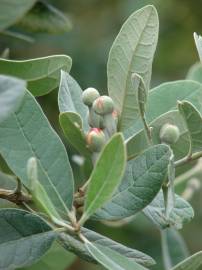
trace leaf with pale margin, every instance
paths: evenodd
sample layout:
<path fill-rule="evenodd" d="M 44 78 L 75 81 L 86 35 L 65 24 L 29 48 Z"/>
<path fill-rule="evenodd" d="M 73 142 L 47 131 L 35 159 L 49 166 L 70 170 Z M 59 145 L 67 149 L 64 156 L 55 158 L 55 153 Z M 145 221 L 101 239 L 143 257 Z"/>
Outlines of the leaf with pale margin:
<path fill-rule="evenodd" d="M 136 90 L 137 88 L 137 96 L 139 111 L 142 118 L 146 117 L 145 116 L 146 107 L 147 97 L 147 92 L 146 87 L 142 78 L 142 77 L 137 74 L 133 74 L 133 83 Z"/>
<path fill-rule="evenodd" d="M 197 270 L 202 264 L 202 251 L 199 251 L 201 252 L 196 253 L 183 261 L 183 262 L 180 263 L 170 270 Z"/>
<path fill-rule="evenodd" d="M 119 253 L 106 247 L 97 244 L 93 244 L 89 242 L 88 242 L 84 244 L 88 250 L 93 257 L 102 265 L 107 269 L 110 270 L 146 270 L 146 268 L 140 265 L 135 262 L 130 261 L 130 260 Z"/>
<path fill-rule="evenodd" d="M 165 269 L 165 270 L 169 270 L 175 265 L 189 256 L 189 253 L 185 242 L 180 233 L 174 229 L 170 228 L 169 228 L 162 231 L 161 232 L 161 236 L 162 248 L 163 258 Z"/>
<path fill-rule="evenodd" d="M 202 112 L 202 84 L 195 81 L 187 80 L 183 80 L 181 81 L 176 81 L 172 82 L 164 83 L 159 86 L 154 88 L 150 92 L 149 90 L 147 105 L 146 118 L 149 123 L 153 121 L 158 117 L 163 114 L 169 111 L 177 109 L 177 101 L 186 100 L 190 102 L 198 109 L 201 114 Z M 140 120 L 139 120 L 124 133 L 124 137 L 128 138 L 136 133 L 142 129 L 142 124 Z"/>
<path fill-rule="evenodd" d="M 19 107 L 22 100 L 25 94 L 26 88 L 25 90 L 26 84 L 23 80 L 21 80 L 8 76 L 0 75 L 0 122 L 1 122 L 7 118 L 15 109 Z"/>
<path fill-rule="evenodd" d="M 202 38 L 199 34 L 198 36 L 197 33 L 194 33 L 194 39 L 197 50 L 199 55 L 200 61 L 202 61 Z"/>
<path fill-rule="evenodd" d="M 109 54 L 109 58 L 107 66 L 108 86 L 109 95 L 115 103 L 116 110 L 118 111 L 120 117 L 119 126 L 119 130 L 124 130 L 132 124 L 139 114 L 137 104 L 136 94 L 132 85 L 131 78 L 131 73 L 136 73 L 142 76 L 148 90 L 151 78 L 152 64 L 158 38 L 159 23 L 157 11 L 154 7 L 149 5 L 144 7 L 132 14 L 124 24 L 113 44 Z"/>
<path fill-rule="evenodd" d="M 124 172 L 126 164 L 126 154 L 124 142 L 123 137 L 120 132 L 113 136 L 105 146 L 102 151 L 96 163 L 93 171 L 90 177 L 90 180 L 87 191 L 84 206 L 84 212 L 80 222 L 83 223 L 93 214 L 108 201 L 109 201 L 111 197 L 120 183 L 122 179 Z"/>
<path fill-rule="evenodd" d="M 43 113 L 39 105 L 31 94 L 27 90 L 20 108 L 5 121 L 0 124 L 0 152 L 10 168 L 21 180 L 28 189 L 30 184 L 28 179 L 26 170 L 27 162 L 30 157 L 36 157 L 38 164 L 38 177 L 40 181 L 54 205 L 60 214 L 67 214 L 67 206 L 70 210 L 72 206 L 74 186 L 72 170 L 67 155 L 66 150 L 59 137 L 50 125 L 47 119 Z"/>
<path fill-rule="evenodd" d="M 71 266 L 75 259 L 76 259 L 75 255 L 71 253 L 66 250 L 60 245 L 55 242 L 45 255 L 36 263 L 29 267 L 19 269 L 22 270 L 62 270 L 66 269 Z"/>
<path fill-rule="evenodd" d="M 179 111 L 183 117 L 184 120 L 186 124 L 188 130 L 190 145 L 189 152 L 188 154 L 190 155 L 195 152 L 201 151 L 202 149 L 202 120 L 201 116 L 199 112 L 191 103 L 186 101 L 183 101 L 178 103 L 178 107 Z"/>
<path fill-rule="evenodd" d="M 53 55 L 50 56 L 32 59 L 26 60 L 12 60 L 0 59 L 0 73 L 6 75 L 14 76 L 21 79 L 26 80 L 28 84 L 28 88 L 33 95 L 37 96 L 41 96 L 46 94 L 58 87 L 60 79 L 60 70 L 62 69 L 69 73 L 72 63 L 71 57 L 64 55 Z"/>
<path fill-rule="evenodd" d="M 68 112 L 73 112 L 78 113 L 83 121 L 83 127 L 86 132 L 89 128 L 89 127 L 87 119 L 88 109 L 84 104 L 82 101 L 82 90 L 81 88 L 74 78 L 72 77 L 67 73 L 62 70 L 61 72 L 60 87 L 59 85 L 58 101 L 59 109 L 61 113 Z"/>
<path fill-rule="evenodd" d="M 81 128 L 78 124 L 78 120 L 74 122 L 72 120 L 72 112 L 63 112 L 65 113 L 61 113 L 59 117 L 59 121 L 62 128 L 63 132 L 69 143 L 70 144 L 81 154 L 89 159 L 91 159 L 91 152 L 87 146 L 85 135 Z M 78 114 L 74 114 L 77 115 L 79 118 L 79 115 Z"/>
<path fill-rule="evenodd" d="M 171 152 L 168 146 L 164 145 L 157 145 L 150 148 L 143 153 L 135 159 L 128 162 L 125 174 L 121 184 L 118 188 L 117 192 L 113 195 L 111 200 L 102 208 L 97 212 L 93 218 L 97 219 L 112 220 L 118 220 L 126 218 L 134 215 L 140 211 L 148 205 L 155 197 L 161 188 L 167 174 L 167 169 L 169 162 Z"/>
<path fill-rule="evenodd" d="M 149 256 L 137 250 L 130 248 L 112 240 L 104 236 L 86 228 L 82 227 L 81 230 L 82 233 L 90 242 L 104 246 L 106 246 L 111 249 L 123 255 L 129 259 L 129 260 L 134 261 L 146 267 L 147 267 L 151 266 L 155 264 L 155 261 Z M 94 263 L 96 263 L 96 262 L 86 248 L 83 242 L 76 236 L 72 236 L 68 234 L 69 235 L 62 233 L 64 234 L 60 234 L 60 239 L 63 246 L 68 250 L 76 254 L 81 258 L 87 261 Z"/>
<path fill-rule="evenodd" d="M 166 219 L 165 212 L 165 208 L 164 199 L 162 191 L 160 191 L 158 195 L 156 197 L 143 211 L 146 216 L 160 229 L 164 229 L 168 227 L 173 227 L 177 229 L 181 229 L 182 228 L 184 223 L 188 222 L 193 218 L 194 214 L 194 213 L 193 209 L 189 203 L 179 196 L 175 194 L 175 205 L 174 209 L 170 212 L 169 220 Z"/>
<path fill-rule="evenodd" d="M 35 32 L 40 33 L 38 32 L 53 34 L 59 33 L 63 33 L 69 31 L 72 27 L 71 23 L 67 16 L 59 10 L 47 3 L 42 1 L 37 1 L 31 10 L 24 16 L 21 19 L 18 23 L 18 27 L 19 26 L 27 31 Z"/>
<path fill-rule="evenodd" d="M 16 1 L 10 0 L 1 0 L 0 17 L 0 31 L 1 31 L 9 27 L 14 24 L 22 18 L 32 7 L 35 4 L 36 0 L 20 0 Z"/>
<path fill-rule="evenodd" d="M 196 82 L 202 83 L 202 63 L 195 63 L 189 70 L 187 75 L 186 78 L 186 79 L 191 80 L 198 81 Z"/>
<path fill-rule="evenodd" d="M 56 237 L 56 233 L 52 229 L 45 221 L 38 216 L 22 210 L 16 209 L 4 209 L 0 211 L 0 269 L 5 269 L 13 270 L 17 268 L 26 266 L 31 264 L 40 259 L 40 257 L 46 253 L 51 246 L 53 242 Z"/>

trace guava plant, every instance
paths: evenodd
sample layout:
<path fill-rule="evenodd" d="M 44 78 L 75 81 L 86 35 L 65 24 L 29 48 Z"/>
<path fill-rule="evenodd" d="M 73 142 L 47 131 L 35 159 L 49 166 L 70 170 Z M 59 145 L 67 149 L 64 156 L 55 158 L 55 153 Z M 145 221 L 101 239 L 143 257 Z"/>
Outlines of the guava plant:
<path fill-rule="evenodd" d="M 157 11 L 153 6 L 147 6 L 132 14 L 124 24 L 114 42 L 110 51 L 107 67 L 108 83 L 108 96 L 102 96 L 96 88 L 90 87 L 83 91 L 73 77 L 68 74 L 71 67 L 71 60 L 69 56 L 59 55 L 22 61 L 0 59 L 0 135 L 0 154 L 14 175 L 0 174 L 0 195 L 2 208 L 0 212 L 0 270 L 23 269 L 40 269 L 29 267 L 34 264 L 50 249 L 54 241 L 57 250 L 64 252 L 63 248 L 92 263 L 98 263 L 110 270 L 139 270 L 148 269 L 156 263 L 150 256 L 125 246 L 87 228 L 86 223 L 89 219 L 111 225 L 124 224 L 135 218 L 137 213 L 142 212 L 160 230 L 162 237 L 162 246 L 165 269 L 180 270 L 198 269 L 202 263 L 202 251 L 189 257 L 182 238 L 178 231 L 184 224 L 192 219 L 194 215 L 191 205 L 182 197 L 175 193 L 176 184 L 175 177 L 189 170 L 202 155 L 202 86 L 200 82 L 190 79 L 165 83 L 150 90 L 152 63 L 157 43 L 159 26 Z M 58 86 L 59 121 L 67 142 L 77 153 L 72 158 L 81 172 L 79 182 L 83 183 L 75 189 L 74 180 L 75 176 L 65 147 L 58 135 L 50 125 L 35 97 L 47 94 Z M 195 36 L 199 48 L 201 48 L 200 39 Z M 42 269 L 53 269 L 46 264 Z M 55 269 L 65 269 L 60 267 L 58 263 Z M 174 255 L 173 246 L 176 251 Z"/>

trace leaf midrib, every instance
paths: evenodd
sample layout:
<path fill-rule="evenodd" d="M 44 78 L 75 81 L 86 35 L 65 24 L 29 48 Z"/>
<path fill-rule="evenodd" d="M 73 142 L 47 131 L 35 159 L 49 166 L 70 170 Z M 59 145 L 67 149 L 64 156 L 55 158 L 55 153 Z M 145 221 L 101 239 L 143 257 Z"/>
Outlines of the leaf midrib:
<path fill-rule="evenodd" d="M 15 113 L 13 114 L 16 120 L 16 122 L 23 136 L 27 142 L 29 146 L 30 150 L 37 159 L 41 168 L 43 172 L 46 176 L 50 185 L 53 189 L 58 198 L 61 203 L 61 204 L 66 212 L 64 213 L 68 213 L 69 211 L 69 210 L 66 206 L 63 200 L 59 194 L 56 188 L 52 182 L 50 177 L 46 170 L 44 168 L 41 162 L 41 159 L 39 158 L 37 152 L 36 154 L 32 146 L 32 145 L 29 140 L 24 131 L 20 121 L 18 118 L 17 113 Z M 50 200 L 52 201 L 51 197 Z"/>
<path fill-rule="evenodd" d="M 128 88 L 129 74 L 131 75 L 131 73 L 130 72 L 134 57 L 134 54 L 136 50 L 139 45 L 139 43 L 142 38 L 143 32 L 144 32 L 148 22 L 150 20 L 151 16 L 153 10 L 151 9 L 144 26 L 142 32 L 141 32 L 136 45 L 134 48 L 133 53 L 133 55 L 130 62 L 129 63 L 128 69 L 127 72 L 128 75 L 127 75 L 125 83 L 125 89 L 124 93 L 128 92 L 126 91 Z M 123 116 L 124 106 L 126 98 L 127 95 L 125 94 L 123 97 L 123 102 L 121 104 L 121 109 L 120 113 L 121 115 L 119 123 L 119 127 L 120 129 L 122 128 Z"/>
<path fill-rule="evenodd" d="M 112 197 L 113 201 L 116 197 L 120 196 L 121 193 L 128 192 L 129 188 L 134 186 L 134 183 L 130 185 L 125 189 L 118 193 Z M 159 162 L 163 159 L 164 159 L 168 152 L 169 152 L 167 149 L 167 151 L 163 156 L 162 155 L 160 159 L 156 159 L 157 162 Z M 142 176 L 146 176 L 145 175 L 148 171 L 148 170 L 145 172 L 136 179 L 138 179 L 144 177 Z M 153 168 L 153 167 L 157 165 L 155 164 L 153 164 L 149 169 L 149 170 Z"/>
<path fill-rule="evenodd" d="M 107 179 L 102 186 L 102 187 L 99 191 L 94 199 L 94 203 L 95 202 L 102 192 L 105 187 L 108 183 L 108 181 L 111 176 L 113 168 L 112 167 L 113 167 L 112 165 L 110 170 L 110 171 L 105 179 Z M 86 213 L 84 214 L 87 216 L 89 216 L 89 213 L 92 208 L 93 208 L 94 204 L 93 202 L 87 209 Z M 115 162 L 115 165 L 118 158 L 119 158 L 117 154 L 114 156 L 116 156 L 114 160 L 113 161 L 113 165 Z M 120 145 L 119 148 L 121 149 Z M 123 172 L 123 169 L 122 170 Z M 118 186 L 118 183 L 117 184 Z"/>

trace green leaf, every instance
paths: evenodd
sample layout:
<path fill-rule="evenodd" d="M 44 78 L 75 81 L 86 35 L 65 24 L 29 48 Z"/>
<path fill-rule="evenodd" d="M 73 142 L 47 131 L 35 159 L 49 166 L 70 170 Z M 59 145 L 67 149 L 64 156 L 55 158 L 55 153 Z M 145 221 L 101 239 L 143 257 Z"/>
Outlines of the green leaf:
<path fill-rule="evenodd" d="M 116 110 L 118 111 L 120 117 L 119 126 L 119 130 L 124 130 L 134 123 L 134 119 L 137 118 L 138 112 L 136 94 L 132 85 L 131 76 L 132 73 L 136 73 L 142 76 L 148 90 L 150 83 L 152 64 L 157 42 L 159 25 L 157 11 L 153 6 L 146 6 L 132 14 L 124 24 L 121 29 L 111 48 L 107 67 L 108 83 L 108 88 L 109 94 L 115 103 Z"/>
<path fill-rule="evenodd" d="M 69 112 L 64 112 L 66 113 L 61 113 L 59 117 L 60 124 L 65 135 L 69 143 L 82 155 L 90 160 L 91 158 L 91 151 L 87 147 L 85 135 L 81 128 L 81 126 L 79 126 L 79 122 L 81 123 L 80 119 L 81 120 L 79 115 L 75 113 Z M 78 118 L 76 119 L 77 118 L 73 119 L 72 117 L 73 115 Z"/>
<path fill-rule="evenodd" d="M 97 261 L 107 269 L 112 270 L 146 270 L 146 268 L 140 265 L 135 262 L 130 261 L 129 259 L 120 254 L 115 251 L 112 250 L 107 247 L 102 246 L 97 244 L 93 244 L 89 242 L 87 242 L 86 244 L 85 242 L 86 247 L 88 250 Z"/>
<path fill-rule="evenodd" d="M 33 265 L 32 266 L 21 269 L 22 270 L 63 270 L 68 268 L 73 263 L 75 259 L 75 255 L 66 251 L 63 247 L 55 242 L 51 248 L 49 250 L 38 262 Z"/>
<path fill-rule="evenodd" d="M 157 87 L 149 91 L 147 106 L 146 118 L 149 124 L 153 121 L 158 117 L 166 112 L 171 111 L 177 109 L 177 101 L 186 100 L 190 102 L 202 113 L 202 84 L 198 83 L 198 82 L 186 80 L 176 81 L 172 82 L 164 83 Z M 129 137 L 136 133 L 142 129 L 142 125 L 141 121 L 139 121 L 125 132 L 125 137 Z"/>
<path fill-rule="evenodd" d="M 19 107 L 25 93 L 26 89 L 25 90 L 26 85 L 27 84 L 23 81 L 12 77 L 0 75 L 0 122 L 1 122 L 7 117 L 18 107 Z"/>
<path fill-rule="evenodd" d="M 28 179 L 30 182 L 29 186 L 29 190 L 32 196 L 32 200 L 35 204 L 37 208 L 38 211 L 41 211 L 48 215 L 51 219 L 56 218 L 60 219 L 60 217 L 58 213 L 55 208 L 41 183 L 39 182 L 38 173 L 37 159 L 34 157 L 32 157 L 28 160 L 27 165 L 27 171 Z"/>
<path fill-rule="evenodd" d="M 44 57 L 27 60 L 12 60 L 0 59 L 0 72 L 1 74 L 14 76 L 27 81 L 28 85 L 28 89 L 32 92 L 32 94 L 36 96 L 40 96 L 44 95 L 48 93 L 57 87 L 58 87 L 60 78 L 60 70 L 62 69 L 69 72 L 71 68 L 72 61 L 70 57 L 65 55 L 55 55 L 51 56 Z"/>
<path fill-rule="evenodd" d="M 82 234 L 90 241 L 95 244 L 100 244 L 98 245 L 106 246 L 111 249 L 128 258 L 129 260 L 134 261 L 146 267 L 147 267 L 151 266 L 155 264 L 154 260 L 149 256 L 137 250 L 130 248 L 112 240 L 106 237 L 91 230 L 82 227 L 81 230 Z M 69 235 L 63 233 L 63 234 L 60 235 L 61 241 L 62 241 L 65 248 L 70 251 L 75 253 L 76 254 L 81 258 L 87 261 L 94 263 L 96 263 L 95 258 L 94 260 L 92 256 L 86 248 L 84 244 L 78 237 Z"/>
<path fill-rule="evenodd" d="M 175 265 L 181 261 L 188 257 L 189 253 L 186 245 L 184 241 L 184 240 L 179 232 L 171 228 L 169 228 L 162 231 L 161 232 L 162 246 L 164 265 L 166 270 L 169 270 Z"/>
<path fill-rule="evenodd" d="M 73 112 L 78 113 L 83 121 L 83 127 L 86 132 L 89 128 L 89 126 L 87 121 L 87 117 L 88 109 L 84 104 L 82 101 L 82 90 L 77 82 L 67 73 L 63 71 L 61 71 L 61 77 L 58 98 L 59 109 L 61 113 L 68 112 Z"/>
<path fill-rule="evenodd" d="M 51 246 L 56 236 L 55 232 L 52 229 L 45 221 L 38 216 L 22 210 L 16 209 L 4 209 L 0 211 L 0 269 L 6 269 L 13 270 L 17 268 L 26 266 L 31 264 L 38 260 Z"/>
<path fill-rule="evenodd" d="M 190 102 L 184 101 L 183 102 L 179 102 L 178 105 L 179 110 L 183 117 L 187 127 L 189 136 L 190 146 L 188 155 L 189 154 L 190 155 L 195 152 L 201 151 L 202 149 L 202 120 L 201 116 L 199 112 Z"/>
<path fill-rule="evenodd" d="M 19 0 L 17 1 L 13 0 L 1 0 L 0 19 L 0 31 L 1 31 L 9 27 L 14 24 L 27 13 L 28 10 L 31 9 L 34 4 L 35 4 L 36 0 Z"/>
<path fill-rule="evenodd" d="M 184 223 L 189 221 L 193 218 L 194 214 L 194 213 L 193 209 L 189 203 L 179 196 L 175 194 L 175 205 L 169 216 L 169 221 L 167 218 L 166 220 L 165 211 L 165 207 L 163 195 L 162 191 L 159 192 L 159 193 L 149 206 L 147 206 L 143 211 L 146 216 L 160 229 L 164 229 L 168 227 L 173 227 L 177 229 L 181 229 Z"/>
<path fill-rule="evenodd" d="M 47 119 L 44 115 L 40 107 L 32 95 L 28 91 L 24 97 L 21 107 L 15 112 L 5 121 L 0 124 L 0 153 L 6 161 L 8 165 L 12 170 L 21 180 L 25 186 L 29 188 L 30 185 L 26 170 L 27 162 L 30 157 L 36 157 L 38 164 L 38 177 L 52 202 L 59 212 L 66 215 L 67 211 L 67 207 L 71 209 L 73 197 L 73 192 L 74 188 L 72 171 L 65 148 L 57 134 L 51 127 Z"/>
<path fill-rule="evenodd" d="M 142 78 L 142 77 L 137 74 L 134 74 L 133 76 L 133 80 L 135 88 L 136 90 L 137 88 L 137 96 L 139 111 L 140 114 L 142 119 L 144 119 L 146 110 L 147 94 L 148 94 L 146 88 L 146 87 Z"/>
<path fill-rule="evenodd" d="M 191 80 L 198 81 L 196 82 L 202 83 L 202 64 L 200 63 L 196 63 L 189 69 L 186 79 Z"/>
<path fill-rule="evenodd" d="M 165 145 L 157 145 L 152 147 L 147 150 L 142 154 L 135 159 L 128 162 L 125 174 L 122 182 L 118 189 L 118 191 L 113 195 L 111 200 L 101 209 L 96 213 L 95 217 L 96 219 L 113 220 L 118 220 L 126 218 L 134 215 L 140 211 L 148 205 L 155 197 L 159 191 L 165 178 L 167 174 L 167 169 L 169 161 L 171 154 L 169 147 Z"/>
<path fill-rule="evenodd" d="M 43 32 L 51 34 L 62 33 L 66 32 L 70 30 L 72 26 L 70 21 L 67 16 L 57 9 L 51 5 L 50 5 L 45 2 L 41 1 L 37 1 L 31 10 L 24 16 L 21 19 L 18 23 L 19 26 L 27 31 L 38 32 L 36 33 L 42 32 L 43 34 Z"/>
<path fill-rule="evenodd" d="M 194 39 L 196 46 L 199 56 L 199 57 L 202 62 L 202 37 L 201 36 L 196 34 L 195 32 L 194 34 Z"/>
<path fill-rule="evenodd" d="M 197 270 L 202 264 L 202 251 L 201 251 L 197 253 L 196 253 L 185 260 L 177 265 L 173 268 L 170 270 Z"/>
<path fill-rule="evenodd" d="M 81 224 L 84 222 L 101 207 L 105 203 L 110 200 L 111 197 L 120 183 L 121 180 L 124 173 L 126 162 L 126 154 L 125 147 L 122 135 L 120 133 L 116 133 L 110 140 L 107 144 L 102 151 L 98 160 L 97 161 L 93 171 L 90 177 L 90 180 L 85 200 L 84 209 L 84 213 L 81 219 Z"/>

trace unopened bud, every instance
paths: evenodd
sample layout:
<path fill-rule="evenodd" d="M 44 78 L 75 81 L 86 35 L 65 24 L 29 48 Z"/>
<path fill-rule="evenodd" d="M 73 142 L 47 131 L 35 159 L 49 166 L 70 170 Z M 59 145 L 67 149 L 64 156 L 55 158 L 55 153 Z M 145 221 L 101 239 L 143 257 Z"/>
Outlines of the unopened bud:
<path fill-rule="evenodd" d="M 98 128 L 92 128 L 88 133 L 86 137 L 87 144 L 90 150 L 94 152 L 100 152 L 105 143 L 105 136 L 102 130 Z"/>
<path fill-rule="evenodd" d="M 88 119 L 89 126 L 93 128 L 104 128 L 103 117 L 95 113 L 95 111 L 91 108 L 89 108 Z"/>
<path fill-rule="evenodd" d="M 164 125 L 163 125 L 160 131 L 160 137 L 161 141 L 167 144 L 173 144 L 177 142 L 180 136 L 180 132 L 178 127 L 174 125 L 170 124 L 166 124 Z"/>
<path fill-rule="evenodd" d="M 93 103 L 100 95 L 98 91 L 94 88 L 90 87 L 83 91 L 82 95 L 82 99 L 83 103 L 89 107 L 91 107 Z"/>
<path fill-rule="evenodd" d="M 96 113 L 101 115 L 110 114 L 114 111 L 114 103 L 112 99 L 108 96 L 101 96 L 97 98 L 93 103 L 93 109 Z"/>

